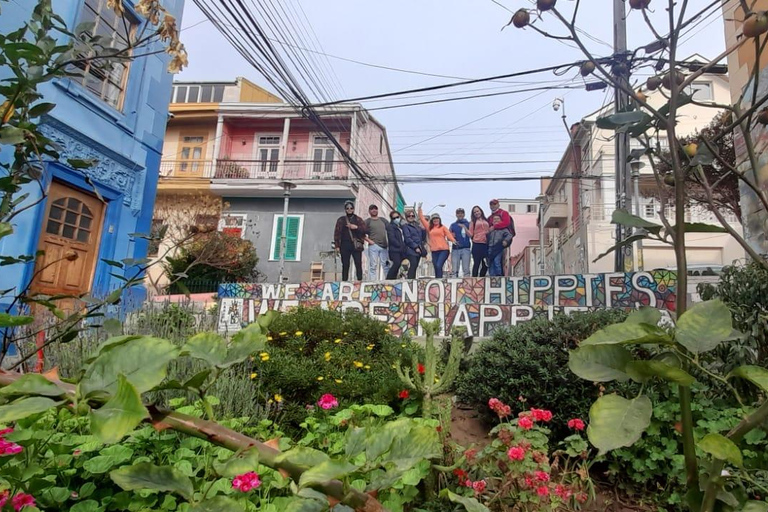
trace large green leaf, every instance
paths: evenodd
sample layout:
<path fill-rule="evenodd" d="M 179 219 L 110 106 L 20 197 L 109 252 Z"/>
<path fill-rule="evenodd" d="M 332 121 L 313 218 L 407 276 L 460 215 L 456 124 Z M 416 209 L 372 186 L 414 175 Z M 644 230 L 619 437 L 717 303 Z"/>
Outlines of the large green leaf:
<path fill-rule="evenodd" d="M 220 365 L 225 361 L 227 352 L 226 341 L 218 334 L 208 332 L 204 332 L 196 335 L 189 339 L 182 348 L 182 353 L 188 353 L 191 357 L 205 361 L 211 366 L 216 366 Z"/>
<path fill-rule="evenodd" d="M 592 262 L 596 262 L 606 256 L 613 252 L 626 246 L 631 246 L 638 241 L 643 240 L 649 238 L 644 234 L 633 234 L 607 249 L 606 251 L 598 255 Z"/>
<path fill-rule="evenodd" d="M 234 455 L 223 463 L 213 462 L 214 470 L 220 475 L 228 478 L 256 470 L 259 460 L 259 453 L 254 448 Z"/>
<path fill-rule="evenodd" d="M 268 332 L 269 327 L 271 324 L 280 314 L 278 311 L 270 310 L 262 314 L 257 317 L 257 322 L 261 328 L 264 333 Z"/>
<path fill-rule="evenodd" d="M 6 313 L 0 313 L 0 328 L 17 327 L 27 325 L 34 321 L 34 317 L 30 316 L 25 316 L 13 315 Z"/>
<path fill-rule="evenodd" d="M 1 239 L 13 233 L 13 226 L 11 223 L 7 222 L 0 222 L 0 239 Z"/>
<path fill-rule="evenodd" d="M 329 456 L 321 451 L 305 447 L 297 447 L 280 454 L 275 458 L 275 462 L 281 462 L 286 461 L 305 469 L 305 470 L 329 460 Z"/>
<path fill-rule="evenodd" d="M 684 231 L 687 233 L 727 233 L 728 231 L 721 226 L 716 225 L 712 224 L 700 223 L 684 223 Z M 673 226 L 671 230 L 676 231 L 676 226 Z"/>
<path fill-rule="evenodd" d="M 608 382 L 613 380 L 626 381 L 628 377 L 624 370 L 626 364 L 632 360 L 632 354 L 620 345 L 599 345 L 591 346 L 587 345 L 571 351 L 569 355 L 569 369 L 580 378 L 594 382 Z"/>
<path fill-rule="evenodd" d="M 587 432 L 589 440 L 602 453 L 618 448 L 630 446 L 636 442 L 649 425 L 652 413 L 652 405 L 648 396 L 642 395 L 632 400 L 626 399 L 615 394 L 610 394 L 599 398 L 590 408 L 589 416 L 590 420 Z"/>
<path fill-rule="evenodd" d="M 661 313 L 658 309 L 647 306 L 642 306 L 642 307 L 630 313 L 624 322 L 627 323 L 648 324 L 655 326 L 661 321 Z"/>
<path fill-rule="evenodd" d="M 299 487 L 306 487 L 336 479 L 340 479 L 355 471 L 359 466 L 347 462 L 342 460 L 326 460 L 302 473 L 299 482 Z"/>
<path fill-rule="evenodd" d="M 487 507 L 479 502 L 474 498 L 461 496 L 452 492 L 448 489 L 443 489 L 440 493 L 440 498 L 448 498 L 451 502 L 460 504 L 465 508 L 467 512 L 490 512 Z"/>
<path fill-rule="evenodd" d="M 751 500 L 746 502 L 740 512 L 768 512 L 768 502 Z"/>
<path fill-rule="evenodd" d="M 130 448 L 124 445 L 116 444 L 101 450 L 98 455 L 85 461 L 83 464 L 84 469 L 94 474 L 102 474 L 108 472 L 113 468 L 127 462 L 133 457 L 134 451 Z"/>
<path fill-rule="evenodd" d="M 327 500 L 321 501 L 314 499 L 297 498 L 292 499 L 287 505 L 285 505 L 281 512 L 323 512 L 328 510 Z"/>
<path fill-rule="evenodd" d="M 434 427 L 421 424 L 415 424 L 409 431 L 398 432 L 394 439 L 389 453 L 386 458 L 389 461 L 394 462 L 397 468 L 403 470 L 408 469 L 421 460 L 426 459 L 432 459 L 442 456 L 443 450 L 437 431 Z"/>
<path fill-rule="evenodd" d="M 267 336 L 261 332 L 261 329 L 258 323 L 253 323 L 233 336 L 232 340 L 228 348 L 225 362 L 219 366 L 223 368 L 229 367 L 245 360 L 254 353 L 265 349 L 267 342 Z"/>
<path fill-rule="evenodd" d="M 700 449 L 718 459 L 727 461 L 736 466 L 743 467 L 743 458 L 739 448 L 735 443 L 723 435 L 716 433 L 709 433 L 702 438 L 697 444 Z"/>
<path fill-rule="evenodd" d="M 234 499 L 223 496 L 216 496 L 216 497 L 203 501 L 192 508 L 190 512 L 242 512 L 246 509 Z"/>
<path fill-rule="evenodd" d="M 46 411 L 63 403 L 46 397 L 25 397 L 8 404 L 0 406 L 0 424 L 5 424 L 23 419 L 29 416 Z"/>
<path fill-rule="evenodd" d="M 616 324 L 612 324 L 596 332 L 580 344 L 581 347 L 592 345 L 638 344 L 656 344 L 660 343 L 665 344 L 671 343 L 671 338 L 663 329 L 652 325 L 627 322 Z"/>
<path fill-rule="evenodd" d="M 80 390 L 83 396 L 88 396 L 91 392 L 102 391 L 113 394 L 117 391 L 117 374 L 123 374 L 139 393 L 146 392 L 162 382 L 166 375 L 168 363 L 178 355 L 180 349 L 168 341 L 155 338 L 141 337 L 113 347 L 109 350 L 100 354 L 88 367 L 84 377 L 80 383 Z"/>
<path fill-rule="evenodd" d="M 738 367 L 731 372 L 728 377 L 740 377 L 748 380 L 760 388 L 764 391 L 768 391 L 768 370 L 759 366 L 747 365 Z"/>
<path fill-rule="evenodd" d="M 733 331 L 731 313 L 727 306 L 719 299 L 697 303 L 680 316 L 677 323 L 675 340 L 696 354 L 712 350 L 723 341 L 730 339 Z"/>
<path fill-rule="evenodd" d="M 635 110 L 633 111 L 613 113 L 605 116 L 598 117 L 596 121 L 596 127 L 607 130 L 616 130 L 623 126 L 638 123 L 644 120 L 647 114 L 640 110 Z"/>
<path fill-rule="evenodd" d="M 631 227 L 644 229 L 651 233 L 658 234 L 663 229 L 662 225 L 651 222 L 645 219 L 630 213 L 624 209 L 617 209 L 613 211 L 611 223 Z"/>
<path fill-rule="evenodd" d="M 39 374 L 26 374 L 4 388 L 0 388 L 0 395 L 6 396 L 21 395 L 33 395 L 53 397 L 57 397 L 65 394 L 65 391 L 49 380 Z"/>
<path fill-rule="evenodd" d="M 143 404 L 140 395 L 135 388 L 121 373 L 118 377 L 117 392 L 99 409 L 91 411 L 90 415 L 92 433 L 103 442 L 108 444 L 115 443 L 134 430 L 144 419 L 149 417 L 149 413 Z"/>
<path fill-rule="evenodd" d="M 119 468 L 110 472 L 110 477 L 122 490 L 130 491 L 147 489 L 171 492 L 178 494 L 186 499 L 191 499 L 194 491 L 191 480 L 175 468 L 168 466 L 157 466 L 147 462 Z"/>
<path fill-rule="evenodd" d="M 627 373 L 635 380 L 639 382 L 645 382 L 652 377 L 659 377 L 663 379 L 686 387 L 695 382 L 695 378 L 680 368 L 658 360 L 651 360 L 647 361 L 633 361 L 627 364 L 626 369 Z"/>
<path fill-rule="evenodd" d="M 20 128 L 8 125 L 6 125 L 0 128 L 0 144 L 6 144 L 11 145 L 20 144 L 24 142 L 25 138 L 25 131 Z"/>

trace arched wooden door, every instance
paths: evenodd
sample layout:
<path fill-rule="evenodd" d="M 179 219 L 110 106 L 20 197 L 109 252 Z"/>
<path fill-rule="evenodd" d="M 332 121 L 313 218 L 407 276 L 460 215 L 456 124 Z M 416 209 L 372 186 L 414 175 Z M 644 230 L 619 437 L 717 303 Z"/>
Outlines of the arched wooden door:
<path fill-rule="evenodd" d="M 51 182 L 38 250 L 45 252 L 36 260 L 35 273 L 31 287 L 32 291 L 49 295 L 65 294 L 70 295 L 78 295 L 90 292 L 98 256 L 105 206 L 103 202 L 94 196 L 57 182 Z"/>

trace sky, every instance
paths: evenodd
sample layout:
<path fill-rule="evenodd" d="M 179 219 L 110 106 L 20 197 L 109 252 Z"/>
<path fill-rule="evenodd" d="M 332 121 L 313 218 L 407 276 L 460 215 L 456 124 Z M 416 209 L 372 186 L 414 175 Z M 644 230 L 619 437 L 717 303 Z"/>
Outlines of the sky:
<path fill-rule="evenodd" d="M 584 54 L 570 43 L 548 39 L 531 29 L 503 28 L 517 8 L 530 7 L 534 0 L 392 0 L 382 1 L 340 0 L 276 0 L 282 10 L 284 25 L 276 39 L 313 51 L 301 51 L 316 68 L 330 98 L 336 100 L 449 83 L 457 79 L 423 75 L 419 73 L 465 78 L 494 76 L 584 60 Z M 446 94 L 362 102 L 369 109 L 413 102 L 558 85 L 569 89 L 542 90 L 419 106 L 370 111 L 386 127 L 397 175 L 451 175 L 467 179 L 458 183 L 401 184 L 407 204 L 423 202 L 425 211 L 433 209 L 451 220 L 457 206 L 468 210 L 477 203 L 486 210 L 490 198 L 534 198 L 540 193 L 539 181 L 477 182 L 472 177 L 495 174 L 537 176 L 553 174 L 567 146 L 568 135 L 561 118 L 563 112 L 551 109 L 554 98 L 562 98 L 569 126 L 613 99 L 609 90 L 588 92 L 576 68 L 558 77 L 551 72 L 452 89 Z M 187 0 L 182 23 L 182 39 L 189 53 L 190 66 L 176 77 L 180 80 L 231 80 L 240 75 L 270 90 L 269 84 L 230 44 L 205 17 L 192 0 Z M 610 56 L 613 37 L 612 0 L 582 0 L 577 25 L 581 29 L 582 41 L 597 56 Z M 685 32 L 678 53 L 684 57 L 696 53 L 713 58 L 724 50 L 724 32 L 720 8 L 715 6 Z M 627 15 L 629 49 L 646 44 L 654 38 L 637 10 Z M 650 17 L 659 32 L 666 33 L 666 1 L 652 1 Z M 553 34 L 564 34 L 564 27 L 548 12 L 536 25 Z M 266 9 L 276 9 L 272 0 L 244 0 L 259 21 Z M 689 0 L 688 13 L 697 13 L 710 4 L 711 0 Z M 558 7 L 569 14 L 575 2 L 560 0 Z M 634 81 L 644 81 L 650 72 L 634 77 Z M 383 69 L 374 66 L 397 68 L 408 72 Z"/>

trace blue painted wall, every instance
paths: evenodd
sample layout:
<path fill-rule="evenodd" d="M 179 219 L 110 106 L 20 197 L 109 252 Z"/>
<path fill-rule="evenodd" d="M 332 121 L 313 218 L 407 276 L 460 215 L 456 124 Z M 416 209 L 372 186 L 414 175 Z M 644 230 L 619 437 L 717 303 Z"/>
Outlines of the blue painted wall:
<path fill-rule="evenodd" d="M 100 162 L 95 168 L 86 170 L 107 204 L 92 292 L 96 296 L 103 296 L 122 283 L 109 273 L 122 271 L 106 264 L 102 260 L 142 259 L 147 255 L 147 240 L 128 236 L 132 233 L 146 233 L 150 230 L 173 76 L 166 72 L 168 57 L 164 54 L 136 59 L 130 67 L 123 107 L 119 112 L 74 81 L 63 79 L 45 84 L 41 89 L 46 101 L 58 105 L 43 121 L 43 132 L 62 148 L 62 162 L 48 164 L 44 182 L 47 187 L 54 178 L 88 191 L 92 189 L 81 172 L 74 171 L 66 165 L 66 158 L 95 158 Z M 42 202 L 14 219 L 14 234 L 0 240 L 0 254 L 13 256 L 35 254 L 47 203 Z M 31 0 L 3 3 L 0 19 L 0 32 L 5 33 L 19 28 L 29 17 L 35 2 Z M 0 274 L 0 290 L 25 288 L 34 273 L 33 264 L 4 267 Z M 72 27 L 76 26 L 84 0 L 53 0 L 54 11 Z M 181 22 L 184 0 L 163 0 L 164 7 Z M 143 299 L 144 290 L 140 288 L 127 292 L 127 302 L 135 304 Z M 34 201 L 41 196 L 37 184 L 23 191 L 31 194 L 27 201 Z M 8 75 L 10 70 L 0 67 L 0 79 Z M 0 158 L 8 158 L 10 152 L 2 151 Z M 133 2 L 124 1 L 126 8 L 131 9 Z M 158 48 L 146 48 L 142 53 L 148 53 Z M 136 269 L 125 269 L 126 275 Z"/>

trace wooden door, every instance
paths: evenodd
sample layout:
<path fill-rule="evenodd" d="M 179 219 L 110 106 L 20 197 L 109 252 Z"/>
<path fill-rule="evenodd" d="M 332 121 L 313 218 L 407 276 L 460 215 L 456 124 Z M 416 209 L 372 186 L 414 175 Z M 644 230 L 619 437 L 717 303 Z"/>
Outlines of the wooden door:
<path fill-rule="evenodd" d="M 177 162 L 176 177 L 205 177 L 207 136 L 203 134 L 186 134 L 182 133 L 180 137 L 179 146 L 179 161 Z"/>
<path fill-rule="evenodd" d="M 38 250 L 45 252 L 36 260 L 35 275 L 31 287 L 32 291 L 49 295 L 61 294 L 78 295 L 90 292 L 98 256 L 105 205 L 101 200 L 89 194 L 53 181 L 50 187 Z"/>

